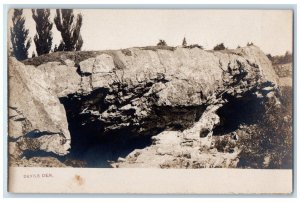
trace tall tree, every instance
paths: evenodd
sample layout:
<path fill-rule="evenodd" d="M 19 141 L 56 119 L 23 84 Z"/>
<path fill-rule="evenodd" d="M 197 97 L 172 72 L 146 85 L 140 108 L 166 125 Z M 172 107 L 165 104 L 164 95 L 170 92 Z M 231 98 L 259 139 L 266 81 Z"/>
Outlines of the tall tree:
<path fill-rule="evenodd" d="M 56 9 L 56 15 L 54 19 L 55 24 L 59 32 L 60 31 L 61 32 L 62 40 L 60 44 L 57 49 L 59 51 L 76 51 L 81 50 L 82 44 L 83 46 L 83 41 L 81 36 L 80 31 L 82 24 L 82 15 L 80 14 L 77 15 L 76 19 L 74 18 L 73 9 Z"/>
<path fill-rule="evenodd" d="M 14 11 L 12 19 L 12 27 L 10 28 L 11 40 L 13 51 L 13 55 L 19 60 L 23 60 L 28 58 L 28 50 L 30 46 L 31 42 L 31 38 L 28 38 L 29 30 L 25 28 L 25 19 L 23 16 L 23 9 L 14 9 Z"/>
<path fill-rule="evenodd" d="M 182 43 L 183 48 L 184 47 L 188 46 L 187 45 L 187 42 L 185 36 Z"/>
<path fill-rule="evenodd" d="M 36 51 L 38 55 L 48 54 L 51 50 L 53 36 L 52 38 L 52 31 L 53 23 L 49 21 L 50 13 L 50 9 L 32 9 L 32 16 L 36 24 L 36 29 L 37 33 L 34 37 L 35 47 L 36 45 Z"/>

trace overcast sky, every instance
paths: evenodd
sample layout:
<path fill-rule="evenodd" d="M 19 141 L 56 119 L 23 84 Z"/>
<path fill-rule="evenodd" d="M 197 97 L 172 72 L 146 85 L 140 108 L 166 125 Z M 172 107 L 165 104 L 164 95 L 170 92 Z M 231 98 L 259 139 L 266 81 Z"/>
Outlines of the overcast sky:
<path fill-rule="evenodd" d="M 164 39 L 168 45 L 174 46 L 181 45 L 183 37 L 186 37 L 188 44 L 200 44 L 206 49 L 211 49 L 217 44 L 223 42 L 227 48 L 235 48 L 239 45 L 244 46 L 250 41 L 261 48 L 266 53 L 271 53 L 272 55 L 283 54 L 287 51 L 292 51 L 292 11 L 282 10 L 202 10 L 198 9 L 190 10 L 127 10 L 121 9 L 115 10 L 99 9 L 95 10 L 86 9 L 75 11 L 83 14 L 83 25 L 81 31 L 84 42 L 82 50 L 93 50 L 116 49 L 140 46 L 155 45 L 159 39 Z M 30 36 L 32 40 L 35 33 L 35 24 L 31 16 L 31 10 L 24 9 L 24 15 L 26 18 L 26 26 L 30 31 Z M 60 39 L 60 35 L 54 24 L 53 28 L 54 44 L 59 44 Z M 55 10 L 51 10 L 51 20 L 53 21 Z M 29 54 L 35 49 L 33 42 Z"/>

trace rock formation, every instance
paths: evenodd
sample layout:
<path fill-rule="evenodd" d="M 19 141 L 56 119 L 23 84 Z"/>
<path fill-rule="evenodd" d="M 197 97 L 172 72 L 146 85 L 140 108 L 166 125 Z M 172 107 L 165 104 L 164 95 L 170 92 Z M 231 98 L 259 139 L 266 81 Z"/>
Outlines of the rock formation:
<path fill-rule="evenodd" d="M 188 168 L 211 167 L 236 167 L 238 150 L 233 147 L 231 151 L 226 153 L 217 151 L 213 145 L 216 138 L 214 133 L 218 133 L 228 126 L 220 114 L 225 107 L 235 105 L 231 103 L 240 102 L 241 111 L 250 114 L 246 118 L 237 116 L 234 121 L 241 123 L 244 119 L 258 115 L 241 107 L 250 103 L 264 103 L 271 99 L 276 100 L 276 91 L 278 79 L 270 62 L 261 50 L 253 45 L 235 50 L 215 51 L 206 51 L 196 48 L 191 49 L 177 48 L 166 50 L 156 47 L 134 48 L 111 51 L 85 52 L 59 52 L 19 62 L 13 58 L 9 58 L 9 153 L 12 159 L 18 161 L 29 151 L 43 151 L 50 155 L 67 155 L 72 144 L 89 147 L 89 143 L 97 144 L 106 138 L 117 140 L 144 137 L 152 137 L 152 143 L 146 147 L 132 151 L 126 158 L 120 157 L 117 161 L 109 163 L 114 167 L 183 167 Z M 237 137 L 232 135 L 229 141 L 234 142 Z M 36 158 L 37 154 L 33 153 L 31 157 Z"/>

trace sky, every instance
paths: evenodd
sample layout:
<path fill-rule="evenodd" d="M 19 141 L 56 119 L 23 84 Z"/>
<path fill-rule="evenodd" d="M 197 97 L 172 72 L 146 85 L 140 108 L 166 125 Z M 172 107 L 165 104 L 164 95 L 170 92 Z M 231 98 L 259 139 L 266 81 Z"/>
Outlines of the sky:
<path fill-rule="evenodd" d="M 154 10 L 148 9 L 144 10 L 138 9 L 133 10 L 119 9 L 83 9 L 74 11 L 83 15 L 83 24 L 81 30 L 82 37 L 84 41 L 82 50 L 96 50 L 115 49 L 155 45 L 158 43 L 159 39 L 163 39 L 171 46 L 179 46 L 185 36 L 188 44 L 197 44 L 201 45 L 206 49 L 212 49 L 216 44 L 223 43 L 229 48 L 235 48 L 238 46 L 245 46 L 248 42 L 252 42 L 263 50 L 266 54 L 281 55 L 288 51 L 292 52 L 293 37 L 292 16 L 292 12 L 288 10 L 210 10 L 193 9 L 191 10 L 177 9 L 170 9 L 172 10 L 160 9 Z M 32 18 L 30 9 L 24 9 L 24 15 L 26 19 L 25 27 L 29 29 L 29 36 L 33 39 L 35 32 L 35 23 Z M 54 24 L 53 26 L 53 40 L 54 44 L 59 44 L 61 37 Z M 55 10 L 51 10 L 50 18 L 52 22 L 55 15 Z M 32 46 L 29 51 L 29 56 L 35 48 L 33 41 Z M 8 17 L 10 22 L 11 17 Z"/>

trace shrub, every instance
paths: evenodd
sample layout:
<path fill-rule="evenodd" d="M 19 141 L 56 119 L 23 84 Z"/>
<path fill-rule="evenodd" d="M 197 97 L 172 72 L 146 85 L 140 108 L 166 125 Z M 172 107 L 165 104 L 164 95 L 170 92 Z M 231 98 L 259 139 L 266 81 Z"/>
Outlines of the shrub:
<path fill-rule="evenodd" d="M 122 49 L 121 51 L 124 55 L 128 56 L 132 56 L 132 54 L 130 50 L 128 49 Z"/>
<path fill-rule="evenodd" d="M 198 48 L 203 50 L 203 46 L 196 44 L 191 44 L 193 45 L 186 46 L 186 48 L 193 49 L 194 48 Z"/>
<path fill-rule="evenodd" d="M 285 51 L 287 52 L 283 55 L 272 56 L 271 54 L 267 54 L 267 56 L 274 66 L 275 65 L 284 64 L 288 63 L 292 63 L 293 59 L 293 55 L 288 51 Z"/>
<path fill-rule="evenodd" d="M 287 92 L 292 90 L 283 89 L 281 99 L 282 103 L 280 107 L 276 107 L 274 103 L 269 104 L 266 106 L 266 110 L 265 114 L 263 114 L 259 123 L 248 127 L 246 134 L 241 137 L 238 144 L 241 151 L 239 155 L 240 160 L 238 166 L 240 167 L 263 168 L 292 168 L 292 130 L 291 101 L 292 98 L 291 93 Z"/>
<path fill-rule="evenodd" d="M 212 49 L 216 51 L 221 50 L 225 50 L 226 49 L 223 43 L 219 44 L 218 44 Z"/>
<path fill-rule="evenodd" d="M 158 46 L 167 46 L 167 44 L 165 40 L 160 39 L 157 45 Z"/>
<path fill-rule="evenodd" d="M 226 134 L 228 135 L 220 136 L 215 136 L 214 139 L 214 146 L 217 150 L 219 152 L 226 152 L 230 153 L 234 152 L 236 145 L 236 140 L 233 138 L 231 137 L 234 135 L 230 134 Z"/>

